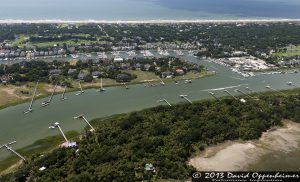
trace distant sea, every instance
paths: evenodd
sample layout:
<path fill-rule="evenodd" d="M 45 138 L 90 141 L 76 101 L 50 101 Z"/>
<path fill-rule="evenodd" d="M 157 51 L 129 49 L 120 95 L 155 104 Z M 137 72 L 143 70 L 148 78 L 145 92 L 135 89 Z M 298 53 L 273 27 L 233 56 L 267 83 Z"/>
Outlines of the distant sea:
<path fill-rule="evenodd" d="M 48 19 L 73 20 L 146 20 L 184 20 L 207 19 L 242 19 L 251 18 L 255 19 L 264 18 L 277 18 L 300 19 L 300 0 L 0 0 L 0 20 L 7 19 L 35 20 Z"/>

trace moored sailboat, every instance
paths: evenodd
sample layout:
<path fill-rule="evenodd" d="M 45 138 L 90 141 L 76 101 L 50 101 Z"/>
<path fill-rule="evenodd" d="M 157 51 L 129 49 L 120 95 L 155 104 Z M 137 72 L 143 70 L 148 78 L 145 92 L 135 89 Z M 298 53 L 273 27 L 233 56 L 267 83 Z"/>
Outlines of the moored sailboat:
<path fill-rule="evenodd" d="M 100 92 L 104 92 L 105 90 L 103 87 L 103 82 L 101 77 L 100 89 L 99 90 Z"/>
<path fill-rule="evenodd" d="M 27 111 L 26 109 L 24 112 L 24 114 L 27 114 L 33 111 L 32 107 L 34 102 L 35 97 L 37 90 L 37 88 L 39 83 L 38 81 L 34 90 L 33 96 L 32 97 L 31 102 Z"/>

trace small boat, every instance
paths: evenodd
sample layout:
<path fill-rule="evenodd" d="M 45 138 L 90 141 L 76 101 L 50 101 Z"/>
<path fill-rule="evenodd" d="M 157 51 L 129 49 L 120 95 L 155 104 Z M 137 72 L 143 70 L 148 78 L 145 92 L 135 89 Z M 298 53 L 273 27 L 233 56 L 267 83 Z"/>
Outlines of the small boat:
<path fill-rule="evenodd" d="M 184 55 L 182 51 L 181 50 L 177 50 L 179 51 L 176 51 L 176 54 L 179 56 L 183 56 Z"/>
<path fill-rule="evenodd" d="M 71 54 L 71 56 L 74 60 L 75 59 L 79 57 L 77 54 Z"/>
<path fill-rule="evenodd" d="M 24 111 L 24 114 L 27 114 L 33 111 L 33 110 L 29 108 L 28 110 Z"/>
<path fill-rule="evenodd" d="M 103 84 L 102 79 L 101 77 L 101 83 L 99 91 L 102 92 L 106 91 L 105 90 L 103 87 Z"/>
<path fill-rule="evenodd" d="M 112 54 L 114 56 L 119 56 L 120 54 L 120 52 L 118 51 L 113 51 Z"/>
<path fill-rule="evenodd" d="M 185 83 L 192 83 L 192 80 L 185 80 Z"/>
<path fill-rule="evenodd" d="M 160 55 L 165 56 L 169 56 L 169 54 L 167 50 L 163 50 L 159 52 Z"/>
<path fill-rule="evenodd" d="M 27 111 L 26 109 L 24 112 L 24 114 L 27 114 L 33 111 L 32 107 L 33 105 L 37 90 L 37 89 L 39 82 L 37 82 L 33 95 L 31 101 L 30 105 Z"/>
<path fill-rule="evenodd" d="M 143 56 L 146 57 L 153 57 L 153 54 L 149 51 L 147 50 L 143 52 Z"/>
<path fill-rule="evenodd" d="M 41 106 L 44 107 L 49 105 L 51 103 L 49 101 L 45 101 L 43 102 L 42 102 Z"/>
<path fill-rule="evenodd" d="M 41 106 L 43 107 L 48 106 L 51 102 L 53 98 L 55 91 L 58 85 L 57 83 L 54 87 L 54 88 L 49 99 L 49 100 L 42 102 Z"/>
<path fill-rule="evenodd" d="M 165 86 L 165 84 L 161 78 L 160 80 L 161 82 L 159 83 L 163 86 Z"/>
<path fill-rule="evenodd" d="M 65 85 L 64 90 L 61 97 L 61 101 L 67 100 L 67 97 L 66 99 L 65 94 L 67 86 L 66 87 Z"/>
<path fill-rule="evenodd" d="M 136 55 L 135 51 L 131 51 L 127 52 L 128 56 L 131 57 L 135 57 L 137 54 Z"/>
<path fill-rule="evenodd" d="M 77 91 L 76 95 L 79 96 L 77 95 L 82 95 L 84 92 L 82 88 L 80 81 L 79 83 L 80 91 Z"/>
<path fill-rule="evenodd" d="M 129 89 L 129 87 L 125 84 L 127 83 L 121 83 L 126 87 L 124 88 Z"/>
<path fill-rule="evenodd" d="M 189 52 L 188 50 L 188 54 L 192 56 L 194 55 L 194 51 L 190 50 Z"/>
<path fill-rule="evenodd" d="M 100 52 L 102 53 L 97 53 L 98 57 L 101 59 L 107 59 L 108 57 L 105 52 Z"/>

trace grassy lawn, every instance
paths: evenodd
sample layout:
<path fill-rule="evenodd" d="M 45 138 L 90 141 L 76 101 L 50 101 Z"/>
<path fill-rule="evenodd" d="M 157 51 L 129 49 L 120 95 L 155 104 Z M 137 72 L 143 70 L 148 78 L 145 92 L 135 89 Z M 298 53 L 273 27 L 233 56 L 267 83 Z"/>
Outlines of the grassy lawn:
<path fill-rule="evenodd" d="M 32 46 L 45 47 L 51 47 L 57 44 L 60 44 L 61 45 L 65 43 L 70 46 L 75 45 L 85 44 L 94 43 L 98 43 L 98 41 L 93 41 L 85 40 L 75 41 L 77 42 L 70 40 L 66 41 L 57 41 L 43 42 L 39 42 L 27 44 L 19 44 L 19 46 L 34 47 Z"/>
<path fill-rule="evenodd" d="M 300 56 L 300 46 L 291 46 L 287 48 L 287 51 L 286 51 L 282 49 L 279 52 L 273 53 L 273 56 L 280 57 L 287 57 Z"/>
<path fill-rule="evenodd" d="M 20 103 L 29 101 L 31 99 L 33 91 L 35 87 L 36 83 L 30 82 L 27 83 L 19 86 L 13 85 L 0 85 L 0 109 L 1 109 L 8 106 L 15 105 Z M 40 83 L 38 87 L 37 97 L 44 97 L 50 94 L 50 91 L 48 90 L 51 90 L 53 86 L 45 83 Z"/>
<path fill-rule="evenodd" d="M 137 71 L 136 69 L 135 71 L 131 70 L 126 72 L 133 74 L 134 74 L 138 76 L 139 77 L 131 82 L 137 83 L 141 83 L 146 81 L 144 80 L 150 80 L 159 81 L 159 76 L 158 76 L 151 72 Z M 191 79 L 196 79 L 208 76 L 210 76 L 214 75 L 214 73 L 206 71 L 205 71 L 198 73 L 188 72 L 186 75 L 182 76 L 178 76 L 174 78 L 166 79 L 162 79 L 162 80 L 167 82 L 170 81 L 180 80 Z"/>
<path fill-rule="evenodd" d="M 23 47 L 28 39 L 29 41 L 29 36 L 21 35 L 18 36 L 20 37 L 11 44 L 16 45 L 18 45 L 16 46 L 23 45 Z"/>
<path fill-rule="evenodd" d="M 137 78 L 132 81 L 133 82 L 139 83 L 144 82 L 146 81 L 144 80 L 159 80 L 159 77 L 153 73 L 152 72 L 148 72 L 136 70 L 130 70 L 125 72 L 132 74 L 137 75 Z"/>
<path fill-rule="evenodd" d="M 0 106 L 11 104 L 16 102 L 20 99 L 16 96 L 14 96 L 7 94 L 7 92 L 1 90 L 0 93 Z"/>
<path fill-rule="evenodd" d="M 57 44 L 59 44 L 61 45 L 65 43 L 70 46 L 84 44 L 99 43 L 107 43 L 106 41 L 102 41 L 103 39 L 103 37 L 97 37 L 97 41 L 85 40 L 84 39 L 91 35 L 85 34 L 75 34 L 76 36 L 84 38 L 82 39 L 84 40 L 72 41 L 74 40 L 61 41 L 57 41 L 39 42 L 34 42 L 27 44 L 26 43 L 29 39 L 31 37 L 24 35 L 19 35 L 19 38 L 12 42 L 12 44 L 17 46 L 22 47 L 27 46 L 25 47 L 32 48 L 33 46 L 44 47 L 51 47 Z M 69 34 L 64 34 L 67 35 Z"/>
<path fill-rule="evenodd" d="M 68 26 L 68 24 L 59 24 L 58 27 L 61 29 L 69 27 Z"/>
<path fill-rule="evenodd" d="M 284 53 L 284 52 L 275 53 L 272 55 L 275 55 L 277 57 L 287 57 L 300 56 L 300 51 L 296 52 L 288 52 Z"/>
<path fill-rule="evenodd" d="M 207 71 L 203 71 L 199 73 L 196 73 L 190 72 L 185 75 L 181 77 L 175 77 L 175 80 L 179 80 L 190 79 L 195 79 L 202 78 L 208 76 L 212 76 L 215 74 L 212 72 Z"/>

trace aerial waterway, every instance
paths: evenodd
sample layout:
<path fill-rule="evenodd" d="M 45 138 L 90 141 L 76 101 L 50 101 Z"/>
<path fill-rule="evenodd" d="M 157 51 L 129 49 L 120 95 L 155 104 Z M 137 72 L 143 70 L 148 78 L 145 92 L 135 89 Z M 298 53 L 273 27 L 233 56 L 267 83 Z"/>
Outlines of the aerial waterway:
<path fill-rule="evenodd" d="M 64 131 L 81 131 L 86 127 L 85 123 L 74 119 L 73 117 L 81 113 L 86 113 L 88 119 L 98 118 L 123 113 L 140 110 L 164 104 L 156 101 L 165 99 L 172 104 L 186 101 L 179 96 L 185 94 L 189 100 L 194 101 L 204 99 L 214 99 L 208 92 L 213 92 L 216 97 L 228 96 L 228 93 L 224 92 L 226 90 L 234 95 L 239 94 L 234 90 L 238 89 L 244 92 L 249 92 L 247 88 L 257 92 L 269 91 L 265 86 L 269 85 L 275 90 L 291 89 L 294 87 L 286 83 L 292 82 L 299 87 L 300 73 L 288 74 L 262 74 L 252 77 L 244 78 L 240 75 L 231 71 L 230 68 L 219 65 L 193 56 L 186 53 L 183 57 L 187 60 L 196 63 L 202 64 L 212 71 L 216 71 L 216 75 L 209 77 L 193 80 L 191 84 L 180 81 L 178 85 L 173 82 L 166 83 L 164 86 L 146 87 L 142 84 L 130 85 L 128 90 L 121 85 L 119 86 L 106 88 L 106 92 L 98 92 L 98 89 L 91 89 L 85 90 L 84 94 L 78 95 L 74 92 L 65 94 L 68 99 L 63 102 L 61 100 L 61 95 L 55 95 L 52 99 L 51 105 L 47 107 L 40 107 L 44 99 L 36 100 L 33 105 L 33 112 L 26 114 L 23 113 L 30 103 L 26 103 L 10 107 L 0 110 L 0 143 L 7 143 L 13 141 L 18 141 L 14 145 L 14 149 L 20 149 L 48 136 L 58 135 L 59 131 L 49 129 L 48 127 L 55 122 L 59 122 Z M 4 150 L 0 150 L 0 162 L 12 154 Z"/>

